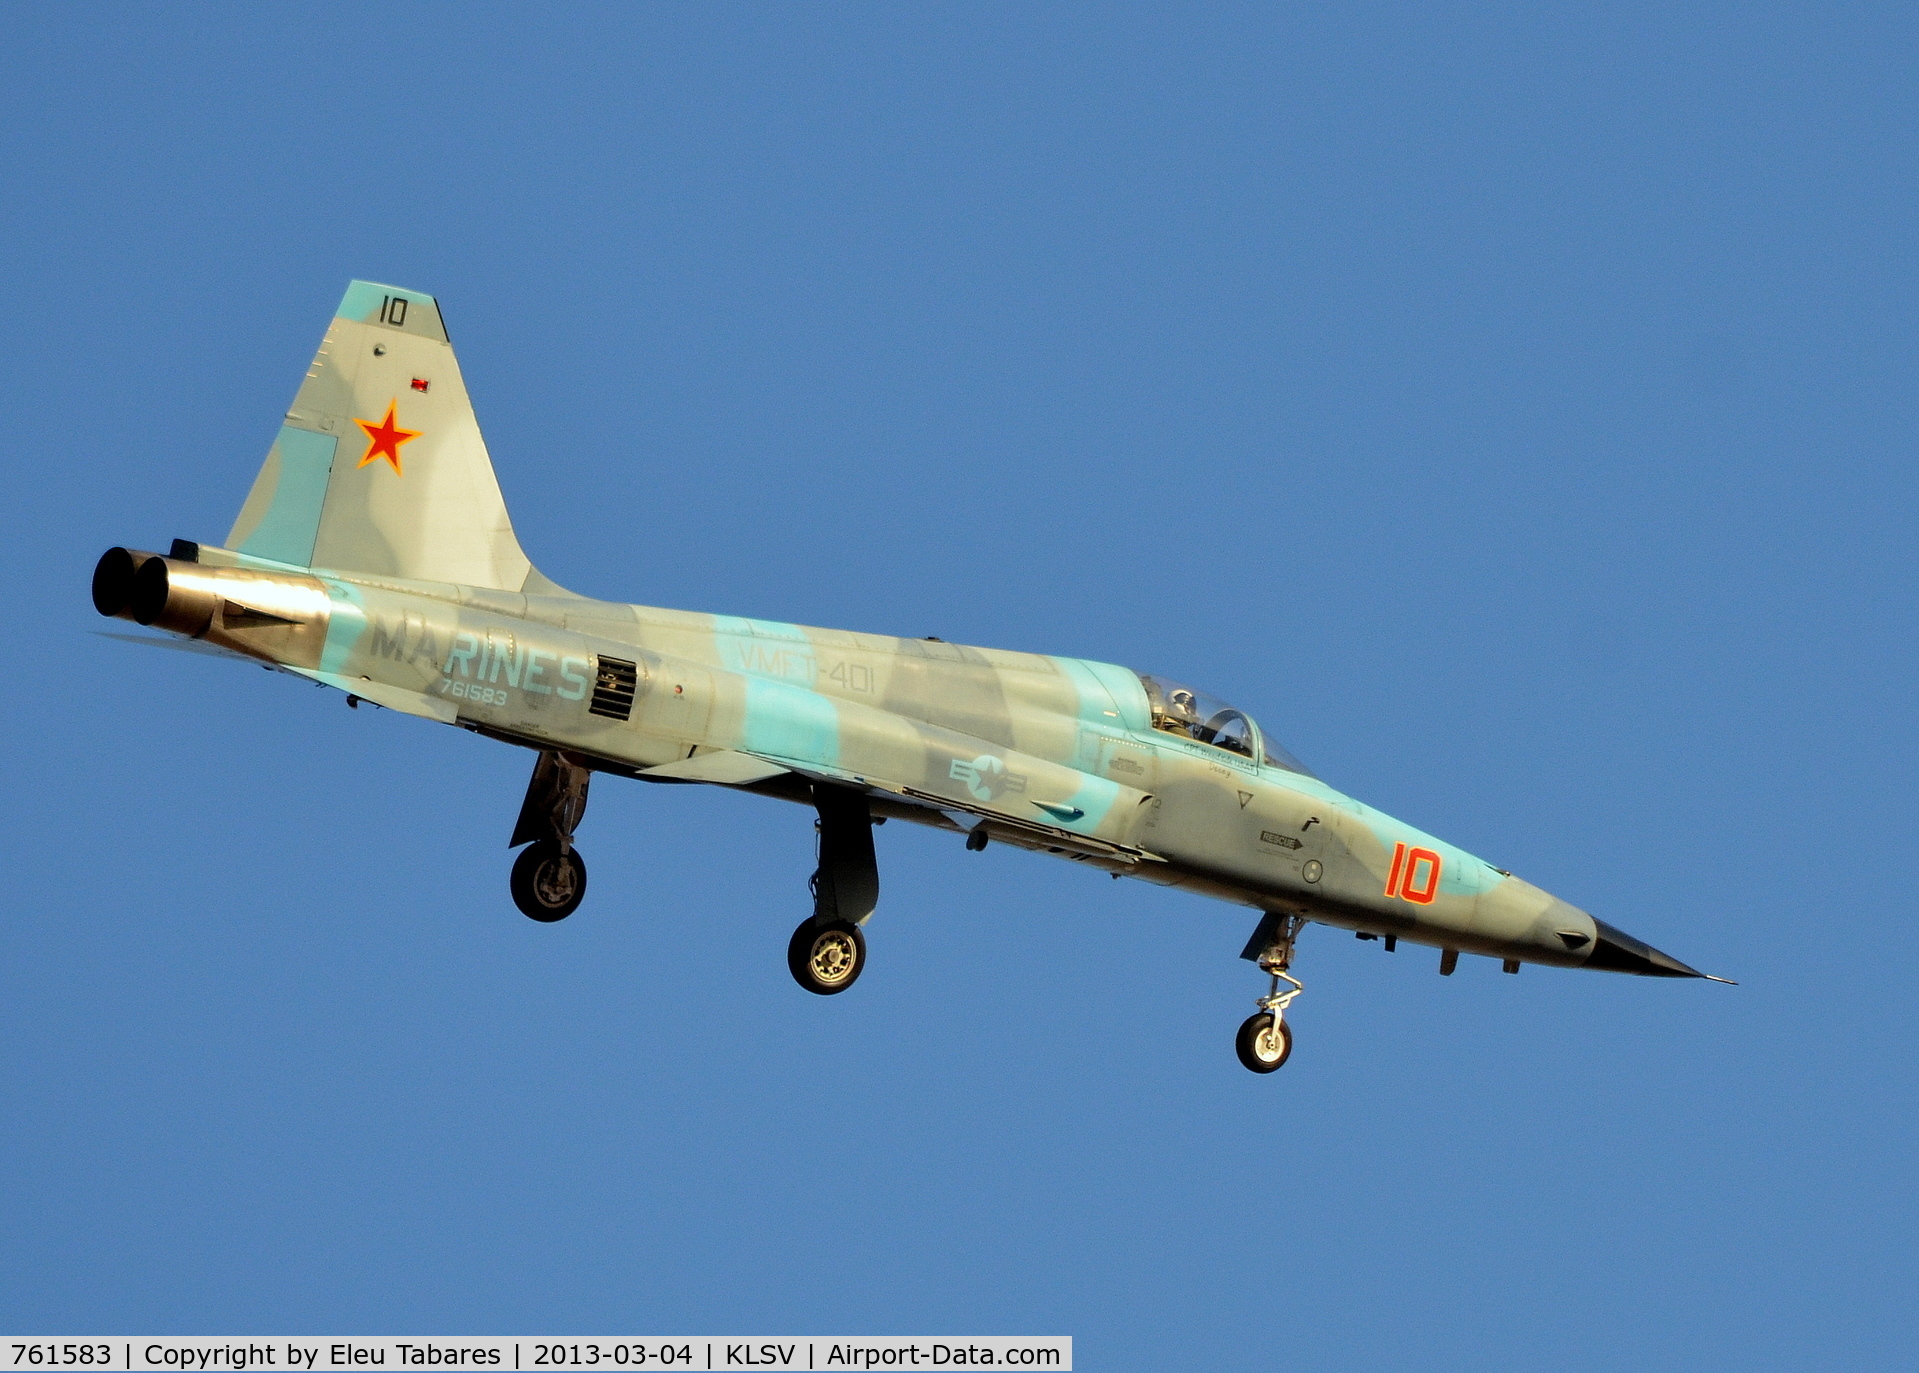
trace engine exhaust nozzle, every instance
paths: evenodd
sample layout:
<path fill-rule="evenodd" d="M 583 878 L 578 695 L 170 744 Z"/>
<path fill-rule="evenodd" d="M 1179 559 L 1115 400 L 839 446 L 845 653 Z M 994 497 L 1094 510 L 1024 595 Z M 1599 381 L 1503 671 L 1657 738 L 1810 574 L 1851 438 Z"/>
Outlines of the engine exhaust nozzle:
<path fill-rule="evenodd" d="M 151 552 L 115 547 L 104 552 L 96 565 L 92 581 L 92 597 L 96 610 L 103 616 L 136 620 L 132 607 L 136 577 L 142 566 L 160 556 Z"/>
<path fill-rule="evenodd" d="M 220 582 L 213 569 L 160 556 L 149 558 L 134 575 L 130 607 L 134 620 L 143 625 L 153 626 L 196 638 L 205 634 L 211 625 L 220 600 Z"/>
<path fill-rule="evenodd" d="M 125 548 L 111 548 L 100 559 L 93 577 L 93 599 L 98 612 L 193 638 L 266 661 L 303 667 L 316 667 L 324 650 L 332 606 L 326 586 L 311 575 L 214 565 Z"/>

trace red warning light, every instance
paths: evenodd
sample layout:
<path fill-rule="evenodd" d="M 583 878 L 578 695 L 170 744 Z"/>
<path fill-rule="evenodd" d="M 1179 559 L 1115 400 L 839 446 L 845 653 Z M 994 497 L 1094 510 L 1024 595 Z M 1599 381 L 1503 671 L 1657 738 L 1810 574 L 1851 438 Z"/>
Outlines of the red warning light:
<path fill-rule="evenodd" d="M 428 380 L 419 378 L 413 378 L 411 382 L 412 389 L 422 393 L 427 393 L 429 386 Z"/>

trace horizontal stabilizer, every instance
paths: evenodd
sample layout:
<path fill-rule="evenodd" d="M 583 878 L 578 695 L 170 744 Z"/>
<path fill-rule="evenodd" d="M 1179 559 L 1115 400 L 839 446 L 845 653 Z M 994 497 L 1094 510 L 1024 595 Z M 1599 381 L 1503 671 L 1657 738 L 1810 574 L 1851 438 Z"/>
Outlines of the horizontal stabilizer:
<path fill-rule="evenodd" d="M 348 677 L 320 670 L 293 667 L 289 670 L 386 708 L 449 724 L 457 720 L 457 707 L 453 701 L 379 683 L 363 677 Z"/>
<path fill-rule="evenodd" d="M 116 633 L 104 631 L 93 631 L 98 636 L 130 643 L 223 658 L 263 666 L 258 659 L 200 640 L 179 638 L 174 636 L 160 637 L 155 635 Z"/>

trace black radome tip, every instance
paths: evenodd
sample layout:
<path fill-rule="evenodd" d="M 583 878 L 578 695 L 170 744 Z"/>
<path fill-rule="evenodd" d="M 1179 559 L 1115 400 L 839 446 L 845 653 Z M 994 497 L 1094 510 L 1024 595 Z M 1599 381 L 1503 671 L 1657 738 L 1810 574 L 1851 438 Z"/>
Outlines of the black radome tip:
<path fill-rule="evenodd" d="M 1589 968 L 1648 976 L 1700 978 L 1724 982 L 1699 971 L 1606 923 L 1595 919 L 1597 938 L 1585 965 Z"/>

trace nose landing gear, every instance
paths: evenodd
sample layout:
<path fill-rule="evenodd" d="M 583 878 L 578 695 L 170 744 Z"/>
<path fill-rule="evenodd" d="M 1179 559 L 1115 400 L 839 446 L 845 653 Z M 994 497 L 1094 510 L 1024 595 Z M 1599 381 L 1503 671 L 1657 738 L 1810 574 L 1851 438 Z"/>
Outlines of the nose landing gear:
<path fill-rule="evenodd" d="M 1283 1016 L 1291 1001 L 1303 991 L 1303 984 L 1288 973 L 1297 936 L 1308 922 L 1301 916 L 1270 912 L 1262 920 L 1240 956 L 1256 963 L 1271 978 L 1271 992 L 1257 1001 L 1258 1011 L 1241 1024 L 1235 1042 L 1236 1053 L 1243 1066 L 1256 1073 L 1271 1073 L 1285 1064 L 1292 1050 L 1292 1033 Z M 1287 990 L 1280 990 L 1282 981 L 1289 985 Z"/>

